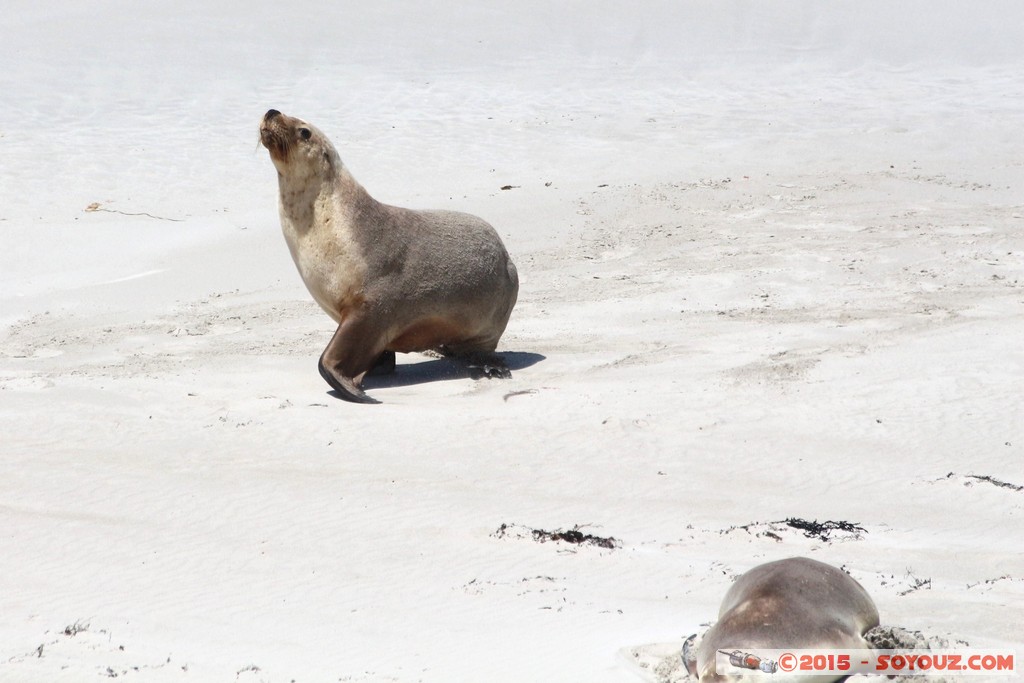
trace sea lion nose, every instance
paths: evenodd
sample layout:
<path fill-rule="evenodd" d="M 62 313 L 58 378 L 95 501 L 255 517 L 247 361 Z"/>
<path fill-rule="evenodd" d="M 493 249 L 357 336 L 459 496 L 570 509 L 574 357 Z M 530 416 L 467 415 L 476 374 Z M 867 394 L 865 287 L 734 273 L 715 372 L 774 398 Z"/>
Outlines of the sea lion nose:
<path fill-rule="evenodd" d="M 269 109 L 265 115 L 264 119 L 267 121 L 271 120 L 276 117 L 281 115 L 281 112 L 275 109 Z"/>

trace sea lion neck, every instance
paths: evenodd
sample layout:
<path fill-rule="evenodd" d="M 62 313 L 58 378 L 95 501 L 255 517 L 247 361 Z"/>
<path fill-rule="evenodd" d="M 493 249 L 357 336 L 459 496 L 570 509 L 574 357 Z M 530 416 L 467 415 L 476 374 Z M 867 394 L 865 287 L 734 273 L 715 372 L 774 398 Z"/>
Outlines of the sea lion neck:
<path fill-rule="evenodd" d="M 335 153 L 329 164 L 312 168 L 306 166 L 286 168 L 286 173 L 278 172 L 280 209 L 282 216 L 298 234 L 305 234 L 317 226 L 325 224 L 320 215 L 326 213 L 337 216 L 337 212 L 348 213 L 378 204 L 347 169 Z"/>

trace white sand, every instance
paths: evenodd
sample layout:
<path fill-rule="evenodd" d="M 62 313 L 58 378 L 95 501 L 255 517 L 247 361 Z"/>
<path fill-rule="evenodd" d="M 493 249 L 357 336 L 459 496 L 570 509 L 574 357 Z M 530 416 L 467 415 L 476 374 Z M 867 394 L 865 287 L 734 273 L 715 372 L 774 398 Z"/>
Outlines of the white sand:
<path fill-rule="evenodd" d="M 87 681 L 111 674 L 136 681 L 608 682 L 652 678 L 627 652 L 648 642 L 672 648 L 712 619 L 732 578 L 756 563 L 802 553 L 846 567 L 873 594 L 883 621 L 988 647 L 1024 647 L 1024 494 L 969 475 L 1024 485 L 1024 3 L 667 2 L 372 3 L 141 3 L 8 0 L 0 35 L 0 681 Z M 436 360 L 405 356 L 397 376 L 368 384 L 383 406 L 354 406 L 331 398 L 314 365 L 333 328 L 304 290 L 278 230 L 275 171 L 255 135 L 258 118 L 271 106 L 312 121 L 331 136 L 351 170 L 378 199 L 407 206 L 461 209 L 486 217 L 502 234 L 522 274 L 520 300 L 502 344 L 515 368 L 513 380 L 473 382 Z M 586 524 L 589 532 L 622 540 L 617 551 L 493 536 L 502 523 L 552 530 Z M 781 526 L 726 530 L 790 517 L 857 522 L 867 533 L 823 543 Z"/>

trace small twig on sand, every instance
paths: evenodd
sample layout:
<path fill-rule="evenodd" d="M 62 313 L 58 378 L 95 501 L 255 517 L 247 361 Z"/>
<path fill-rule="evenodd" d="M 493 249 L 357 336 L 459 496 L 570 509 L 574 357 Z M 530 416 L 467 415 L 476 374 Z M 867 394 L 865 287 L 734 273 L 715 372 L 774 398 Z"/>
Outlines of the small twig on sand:
<path fill-rule="evenodd" d="M 531 389 L 527 390 L 522 390 L 514 391 L 507 393 L 503 396 L 503 401 L 506 402 L 512 397 L 524 395 L 528 395 L 537 393 L 537 389 Z"/>
<path fill-rule="evenodd" d="M 104 212 L 115 213 L 127 216 L 144 216 L 159 220 L 178 222 L 183 222 L 183 219 L 179 219 L 159 216 L 154 215 L 147 212 L 127 212 L 119 210 L 109 209 L 100 206 L 99 202 L 93 202 L 83 210 L 87 212 Z"/>
<path fill-rule="evenodd" d="M 1002 576 L 977 582 L 975 583 L 966 585 L 967 589 L 971 589 L 980 585 L 991 585 L 1001 581 L 1008 580 L 1013 581 L 1015 579 L 1009 575 L 1004 575 Z"/>
<path fill-rule="evenodd" d="M 969 478 L 989 483 L 1001 488 L 1005 488 L 1016 491 L 1024 491 L 1024 485 L 1017 485 L 1007 482 L 995 479 L 993 477 L 986 475 L 975 475 L 965 475 Z"/>
<path fill-rule="evenodd" d="M 930 591 L 932 581 L 930 578 L 926 579 L 919 579 L 911 574 L 908 569 L 907 576 L 912 582 L 911 587 L 898 593 L 899 596 L 905 596 L 922 588 L 929 589 Z"/>

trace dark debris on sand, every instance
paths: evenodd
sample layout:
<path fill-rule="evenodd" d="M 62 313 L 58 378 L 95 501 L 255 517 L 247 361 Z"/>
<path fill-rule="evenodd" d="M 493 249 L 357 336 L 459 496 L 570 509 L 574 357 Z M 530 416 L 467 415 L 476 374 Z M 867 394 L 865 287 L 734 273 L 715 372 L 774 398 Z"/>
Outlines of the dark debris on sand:
<path fill-rule="evenodd" d="M 846 532 L 855 535 L 866 533 L 866 529 L 852 522 L 827 520 L 820 523 L 816 520 L 810 521 L 798 518 L 787 518 L 783 523 L 790 527 L 803 531 L 805 536 L 809 538 L 817 538 L 823 541 L 828 541 L 831 534 L 836 531 Z"/>
<path fill-rule="evenodd" d="M 529 535 L 536 541 L 542 543 L 551 541 L 568 543 L 575 545 L 587 545 L 609 549 L 615 549 L 619 547 L 620 542 L 613 537 L 602 537 L 583 532 L 580 525 L 575 525 L 572 529 L 549 531 L 541 529 L 528 529 Z M 493 535 L 499 539 L 511 535 L 513 528 L 517 526 L 503 523 Z"/>
<path fill-rule="evenodd" d="M 838 532 L 847 533 L 858 539 L 862 533 L 867 533 L 866 529 L 852 522 L 828 520 L 822 522 L 806 520 L 792 517 L 784 520 L 768 522 L 754 522 L 744 525 L 730 527 L 719 532 L 725 534 L 737 530 L 741 530 L 759 536 L 763 536 L 778 542 L 783 540 L 779 534 L 784 531 L 783 526 L 802 531 L 805 537 L 812 538 L 828 542 L 833 534 Z"/>
<path fill-rule="evenodd" d="M 996 479 L 987 475 L 977 475 L 971 474 L 966 476 L 968 478 L 983 482 L 989 483 L 995 486 L 1008 489 L 1019 492 L 1024 490 L 1024 485 L 1018 485 L 1008 482 Z M 948 478 L 954 475 L 951 472 L 947 477 Z"/>

